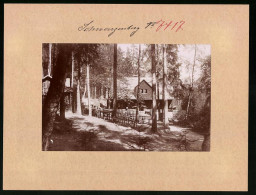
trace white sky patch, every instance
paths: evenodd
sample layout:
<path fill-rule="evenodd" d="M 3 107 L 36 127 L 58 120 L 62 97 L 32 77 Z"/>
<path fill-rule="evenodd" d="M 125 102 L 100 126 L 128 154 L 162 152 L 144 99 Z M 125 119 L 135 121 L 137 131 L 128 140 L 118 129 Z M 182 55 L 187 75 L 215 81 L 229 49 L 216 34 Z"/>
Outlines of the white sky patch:
<path fill-rule="evenodd" d="M 179 45 L 178 50 L 178 62 L 181 63 L 180 72 L 181 70 L 180 77 L 182 81 L 187 83 L 187 82 L 191 81 L 191 77 L 194 61 L 195 49 L 195 45 Z M 206 58 L 207 56 L 211 55 L 211 46 L 208 44 L 197 44 L 196 47 L 196 56 L 194 72 L 194 81 L 198 79 L 200 77 L 201 69 L 201 64 L 202 64 L 201 60 Z"/>
<path fill-rule="evenodd" d="M 178 62 L 181 63 L 180 72 L 180 78 L 183 82 L 188 83 L 191 81 L 191 76 L 193 64 L 194 63 L 195 45 L 189 44 L 179 44 L 178 47 Z M 211 55 L 211 46 L 208 44 L 196 44 L 197 51 L 196 52 L 196 57 L 194 73 L 194 81 L 196 81 L 200 76 L 201 70 L 201 66 L 202 62 L 200 60 L 204 59 L 208 56 Z M 139 46 L 139 44 L 118 44 L 118 48 L 122 48 L 121 49 L 124 53 L 125 54 L 128 48 L 132 49 L 132 45 L 134 45 L 137 49 Z M 145 49 L 145 44 L 141 44 L 141 50 Z"/>
<path fill-rule="evenodd" d="M 129 47 L 131 50 L 132 46 L 132 45 L 137 46 L 135 47 L 139 48 L 139 44 L 122 44 L 118 44 L 118 47 L 122 49 L 122 51 L 126 52 Z M 142 45 L 142 47 L 143 47 L 143 46 Z"/>

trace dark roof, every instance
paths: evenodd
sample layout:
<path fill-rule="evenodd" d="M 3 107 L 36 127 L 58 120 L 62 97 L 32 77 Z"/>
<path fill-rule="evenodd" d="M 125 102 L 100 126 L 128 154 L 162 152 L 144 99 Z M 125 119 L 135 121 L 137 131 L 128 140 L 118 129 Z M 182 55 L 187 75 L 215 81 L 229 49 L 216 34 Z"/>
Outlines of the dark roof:
<path fill-rule="evenodd" d="M 153 87 L 144 79 L 140 82 L 140 85 L 143 81 L 144 82 L 151 88 Z M 137 84 L 136 87 L 138 86 Z"/>
<path fill-rule="evenodd" d="M 123 89 L 127 89 L 129 91 L 130 99 L 136 99 L 136 97 L 134 95 L 134 89 L 137 87 L 138 83 L 138 77 L 136 76 L 134 77 L 125 77 L 121 79 L 118 79 L 118 90 Z M 142 77 L 140 78 L 141 82 L 139 83 L 145 82 L 151 89 L 152 87 L 151 85 L 152 81 L 152 77 Z M 162 99 L 162 84 L 159 85 L 160 99 Z M 172 91 L 172 87 L 171 86 L 167 84 L 167 89 L 170 93 Z M 168 99 L 173 99 L 169 92 L 167 98 Z"/>

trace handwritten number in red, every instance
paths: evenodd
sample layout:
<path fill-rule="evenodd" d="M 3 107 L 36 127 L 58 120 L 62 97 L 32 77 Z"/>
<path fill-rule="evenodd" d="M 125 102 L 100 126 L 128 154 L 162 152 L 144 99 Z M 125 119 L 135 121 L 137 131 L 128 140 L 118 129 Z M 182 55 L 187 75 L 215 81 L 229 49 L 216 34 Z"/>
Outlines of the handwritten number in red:
<path fill-rule="evenodd" d="M 167 22 L 166 22 L 161 19 L 160 21 L 154 23 L 157 24 L 156 32 L 157 32 L 164 27 L 163 30 L 165 31 L 166 29 L 175 30 L 175 32 L 178 32 L 179 30 L 183 30 L 182 26 L 184 25 L 185 21 L 181 20 L 183 21 L 173 23 L 173 21 Z M 176 31 L 175 29 L 176 27 Z"/>

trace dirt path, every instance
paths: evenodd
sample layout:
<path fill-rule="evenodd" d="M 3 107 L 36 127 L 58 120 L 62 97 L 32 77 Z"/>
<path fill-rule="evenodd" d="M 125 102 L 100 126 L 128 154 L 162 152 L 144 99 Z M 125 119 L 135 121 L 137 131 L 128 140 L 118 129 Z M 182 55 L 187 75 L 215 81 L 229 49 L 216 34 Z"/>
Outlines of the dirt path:
<path fill-rule="evenodd" d="M 144 132 L 139 132 L 129 127 L 122 126 L 94 117 L 76 115 L 69 112 L 66 115 L 67 121 L 64 123 L 60 123 L 56 125 L 49 150 L 56 151 L 145 151 L 175 151 L 179 150 L 180 142 L 180 133 L 182 129 L 181 127 L 171 126 L 171 131 L 165 131 L 159 130 L 159 134 L 151 134 L 146 131 L 151 127 L 144 125 L 139 128 Z M 189 151 L 200 151 L 203 139 L 201 135 L 188 131 L 187 137 L 191 140 L 198 140 L 190 143 Z"/>

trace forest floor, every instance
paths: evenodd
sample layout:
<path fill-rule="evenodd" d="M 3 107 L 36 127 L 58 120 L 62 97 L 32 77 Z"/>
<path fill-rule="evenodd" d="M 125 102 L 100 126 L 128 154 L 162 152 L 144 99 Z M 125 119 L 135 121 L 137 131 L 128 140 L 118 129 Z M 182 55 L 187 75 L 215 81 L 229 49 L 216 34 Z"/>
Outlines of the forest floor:
<path fill-rule="evenodd" d="M 201 148 L 203 140 L 203 136 L 186 128 L 187 149 L 180 143 L 184 128 L 177 126 L 170 125 L 170 129 L 166 130 L 164 129 L 162 124 L 158 122 L 158 132 L 154 134 L 150 133 L 150 126 L 144 124 L 139 126 L 136 130 L 129 127 L 122 126 L 99 118 L 86 116 L 77 115 L 70 112 L 66 112 L 66 120 L 61 122 L 56 122 L 54 128 L 49 149 L 52 151 L 181 151 L 201 151 Z"/>

